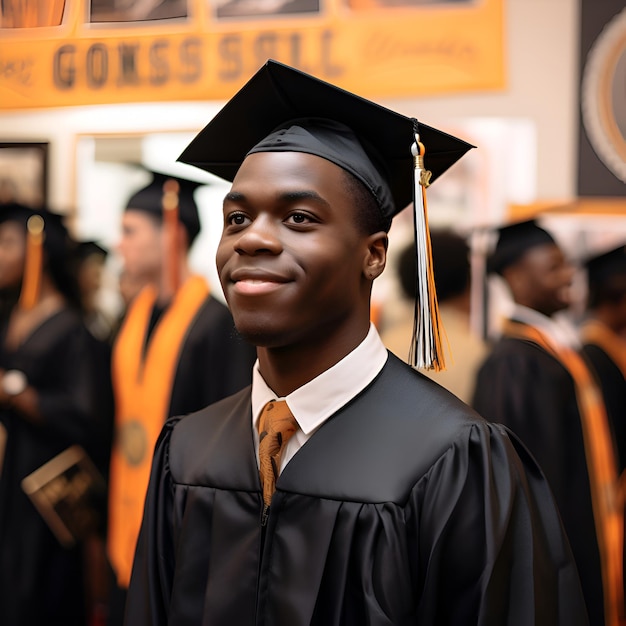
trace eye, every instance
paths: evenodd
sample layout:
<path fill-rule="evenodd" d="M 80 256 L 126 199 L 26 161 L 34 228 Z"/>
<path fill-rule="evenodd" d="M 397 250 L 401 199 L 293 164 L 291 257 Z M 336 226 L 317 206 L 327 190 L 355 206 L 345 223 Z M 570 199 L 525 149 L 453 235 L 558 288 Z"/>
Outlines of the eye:
<path fill-rule="evenodd" d="M 226 224 L 236 226 L 242 226 L 246 224 L 248 220 L 247 216 L 243 213 L 239 212 L 234 212 L 226 215 Z"/>
<path fill-rule="evenodd" d="M 288 216 L 287 221 L 293 224 L 302 225 L 311 223 L 315 221 L 313 217 L 307 213 L 301 212 L 293 212 Z"/>

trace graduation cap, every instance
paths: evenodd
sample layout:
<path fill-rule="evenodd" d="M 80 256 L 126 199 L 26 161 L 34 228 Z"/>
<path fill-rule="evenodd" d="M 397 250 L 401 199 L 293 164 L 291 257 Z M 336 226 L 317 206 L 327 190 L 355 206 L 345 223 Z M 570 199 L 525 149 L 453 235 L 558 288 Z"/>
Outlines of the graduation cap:
<path fill-rule="evenodd" d="M 172 200 L 176 203 L 177 219 L 185 226 L 190 244 L 194 241 L 201 228 L 198 208 L 194 198 L 194 193 L 197 188 L 205 183 L 189 180 L 159 172 L 151 171 L 152 179 L 149 184 L 133 194 L 126 203 L 125 211 L 132 210 L 144 211 L 160 218 L 164 217 L 164 198 L 167 187 L 176 197 L 171 196 Z"/>
<path fill-rule="evenodd" d="M 38 302 L 41 285 L 41 278 L 44 262 L 44 251 L 52 273 L 64 284 L 58 286 L 64 291 L 66 276 L 61 277 L 73 243 L 63 222 L 63 216 L 44 210 L 35 209 L 14 202 L 0 206 L 0 223 L 11 221 L 22 225 L 26 232 L 26 247 L 25 262 L 19 306 L 24 309 L 30 309 Z"/>
<path fill-rule="evenodd" d="M 539 226 L 535 220 L 528 220 L 498 228 L 498 239 L 494 250 L 488 259 L 487 264 L 487 272 L 501 274 L 505 269 L 513 264 L 522 257 L 525 252 L 532 248 L 547 244 L 554 244 L 555 240 L 547 231 Z"/>
<path fill-rule="evenodd" d="M 108 250 L 95 241 L 89 240 L 76 242 L 76 253 L 79 260 L 84 260 L 94 255 L 98 256 L 104 259 L 108 256 Z"/>
<path fill-rule="evenodd" d="M 246 156 L 254 152 L 285 151 L 304 152 L 324 158 L 349 172 L 362 182 L 375 198 L 381 214 L 388 222 L 409 204 L 415 203 L 415 216 L 418 293 L 412 359 L 415 366 L 439 369 L 444 365 L 440 342 L 438 312 L 430 263 L 430 244 L 424 189 L 474 146 L 300 71 L 270 59 L 235 95 L 185 149 L 178 160 L 232 181 Z"/>
<path fill-rule="evenodd" d="M 586 259 L 584 265 L 587 272 L 588 296 L 588 307 L 593 308 L 604 302 L 619 302 L 626 293 L 626 244 Z"/>
<path fill-rule="evenodd" d="M 587 259 L 584 263 L 588 273 L 588 281 L 591 283 L 604 283 L 616 276 L 626 276 L 626 244 Z"/>

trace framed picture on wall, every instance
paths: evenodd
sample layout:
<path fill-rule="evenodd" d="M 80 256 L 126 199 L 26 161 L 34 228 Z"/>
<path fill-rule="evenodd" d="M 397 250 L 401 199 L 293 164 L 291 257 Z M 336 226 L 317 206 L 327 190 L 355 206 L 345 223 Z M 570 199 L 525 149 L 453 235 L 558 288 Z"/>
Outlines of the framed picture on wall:
<path fill-rule="evenodd" d="M 48 173 L 48 142 L 0 142 L 0 204 L 13 201 L 35 208 L 40 208 L 45 205 L 47 197 Z"/>

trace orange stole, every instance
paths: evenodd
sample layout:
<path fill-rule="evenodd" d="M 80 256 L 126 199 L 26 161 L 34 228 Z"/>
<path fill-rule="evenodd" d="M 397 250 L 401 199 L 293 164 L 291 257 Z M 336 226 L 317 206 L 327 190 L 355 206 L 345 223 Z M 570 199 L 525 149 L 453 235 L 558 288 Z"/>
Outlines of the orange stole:
<path fill-rule="evenodd" d="M 505 335 L 532 341 L 554 356 L 568 371 L 574 380 L 583 433 L 585 452 L 591 489 L 592 503 L 600 556 L 603 582 L 606 626 L 618 626 L 624 614 L 623 579 L 623 500 L 620 490 L 615 452 L 606 412 L 599 389 L 582 357 L 576 351 L 564 346 L 556 349 L 537 328 L 509 320 L 504 327 Z"/>
<path fill-rule="evenodd" d="M 609 327 L 596 320 L 589 320 L 582 325 L 581 332 L 582 338 L 585 343 L 595 345 L 602 349 L 611 359 L 626 378 L 626 340 L 612 331 Z"/>
<path fill-rule="evenodd" d="M 184 283 L 156 326 L 150 339 L 144 359 L 143 347 L 150 317 L 157 294 L 153 287 L 146 287 L 133 301 L 114 347 L 112 359 L 112 373 L 116 407 L 115 441 L 113 446 L 110 464 L 108 552 L 120 586 L 125 588 L 129 585 L 133 559 L 143 513 L 144 501 L 148 485 L 154 446 L 168 413 L 175 373 L 187 332 L 194 318 L 209 294 L 209 288 L 204 278 L 194 275 Z"/>

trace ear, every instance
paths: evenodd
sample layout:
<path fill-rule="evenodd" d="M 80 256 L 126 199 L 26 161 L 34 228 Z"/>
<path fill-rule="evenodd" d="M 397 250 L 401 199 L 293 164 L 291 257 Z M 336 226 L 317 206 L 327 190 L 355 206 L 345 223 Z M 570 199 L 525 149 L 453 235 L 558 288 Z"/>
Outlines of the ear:
<path fill-rule="evenodd" d="M 512 294 L 513 298 L 517 301 L 524 297 L 526 292 L 526 275 L 520 268 L 519 264 L 516 263 L 508 267 L 502 272 L 502 276 L 508 285 Z"/>
<path fill-rule="evenodd" d="M 367 247 L 367 252 L 364 261 L 363 271 L 366 278 L 373 281 L 376 278 L 381 275 L 386 266 L 386 262 L 388 246 L 388 236 L 386 232 L 381 231 L 369 236 L 366 241 Z"/>

